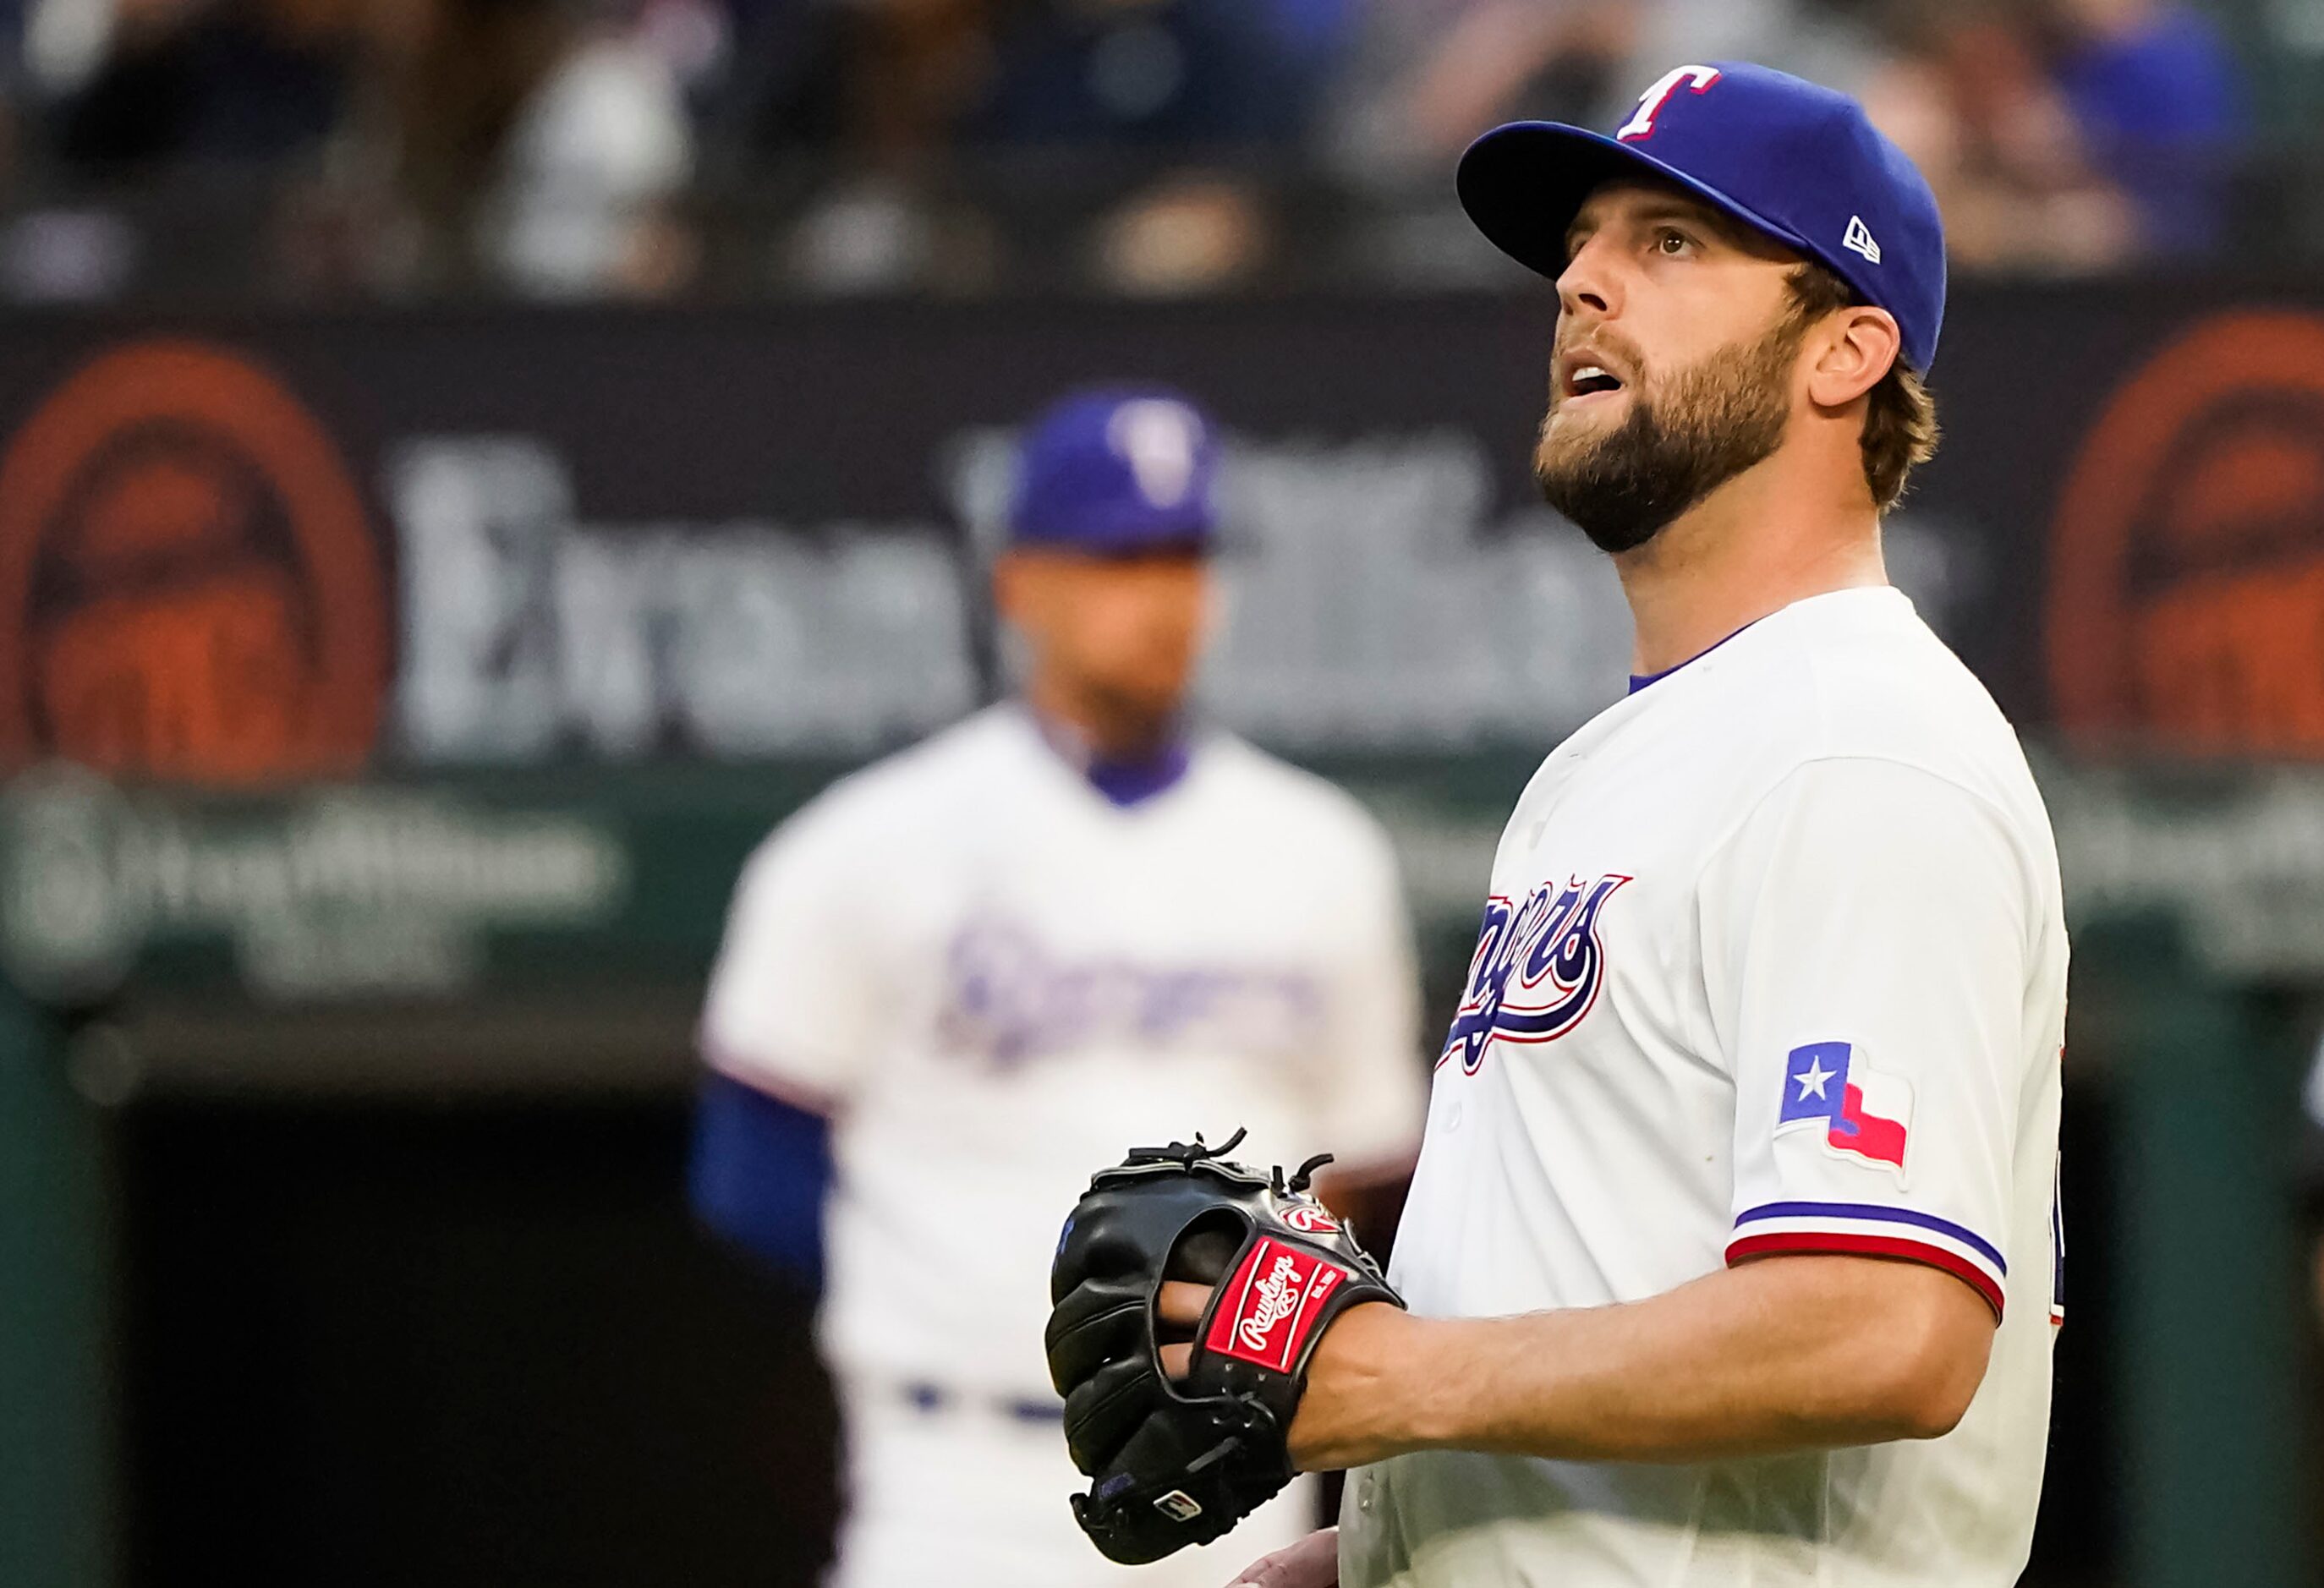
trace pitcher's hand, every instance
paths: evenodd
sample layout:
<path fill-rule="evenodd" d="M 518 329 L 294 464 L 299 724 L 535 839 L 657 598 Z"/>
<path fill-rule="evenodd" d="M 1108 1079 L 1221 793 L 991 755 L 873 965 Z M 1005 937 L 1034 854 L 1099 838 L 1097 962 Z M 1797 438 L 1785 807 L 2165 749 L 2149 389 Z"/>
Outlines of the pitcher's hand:
<path fill-rule="evenodd" d="M 1339 1470 L 1376 1462 L 1416 1447 L 1382 1419 L 1382 1410 L 1394 1403 L 1388 1391 L 1409 1378 L 1406 1364 L 1421 1359 L 1412 1334 L 1429 1326 L 1395 1306 L 1367 1302 L 1351 1306 L 1330 1325 L 1307 1364 L 1305 1387 L 1288 1436 L 1288 1454 L 1296 1471 L 1308 1472 Z M 1156 1312 L 1166 1334 L 1177 1336 L 1177 1343 L 1161 1344 L 1158 1354 L 1166 1376 L 1182 1380 L 1189 1371 L 1192 1335 L 1210 1300 L 1212 1289 L 1195 1283 L 1166 1280 L 1158 1288 Z"/>
<path fill-rule="evenodd" d="M 1337 1588 L 1337 1529 L 1327 1528 L 1254 1563 L 1229 1584 L 1229 1588 Z"/>

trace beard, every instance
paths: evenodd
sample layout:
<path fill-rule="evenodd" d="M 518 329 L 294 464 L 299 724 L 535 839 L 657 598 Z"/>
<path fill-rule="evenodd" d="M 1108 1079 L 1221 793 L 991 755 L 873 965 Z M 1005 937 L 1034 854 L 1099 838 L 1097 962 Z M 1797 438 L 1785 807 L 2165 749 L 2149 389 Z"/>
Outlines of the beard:
<path fill-rule="evenodd" d="M 1559 434 L 1554 428 L 1558 401 L 1545 418 L 1535 459 L 1535 474 L 1545 501 L 1609 554 L 1638 549 L 1725 482 L 1765 459 L 1780 446 L 1789 418 L 1788 383 L 1803 328 L 1794 321 L 1779 325 L 1755 344 L 1729 347 L 1677 374 L 1652 392 L 1636 365 L 1630 409 L 1618 428 L 1599 434 Z"/>

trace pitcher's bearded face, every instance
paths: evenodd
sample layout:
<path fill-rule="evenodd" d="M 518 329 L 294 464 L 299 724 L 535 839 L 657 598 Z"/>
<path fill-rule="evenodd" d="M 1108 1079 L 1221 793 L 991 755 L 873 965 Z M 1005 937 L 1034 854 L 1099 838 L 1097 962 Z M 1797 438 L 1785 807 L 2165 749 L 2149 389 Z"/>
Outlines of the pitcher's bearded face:
<path fill-rule="evenodd" d="M 1756 340 L 1721 349 L 1683 369 L 1650 368 L 1637 348 L 1607 326 L 1561 338 L 1549 411 L 1544 421 L 1535 458 L 1535 474 L 1546 502 L 1610 554 L 1641 547 L 1720 485 L 1770 456 L 1783 441 L 1791 408 L 1790 380 L 1805 327 L 1787 315 Z"/>

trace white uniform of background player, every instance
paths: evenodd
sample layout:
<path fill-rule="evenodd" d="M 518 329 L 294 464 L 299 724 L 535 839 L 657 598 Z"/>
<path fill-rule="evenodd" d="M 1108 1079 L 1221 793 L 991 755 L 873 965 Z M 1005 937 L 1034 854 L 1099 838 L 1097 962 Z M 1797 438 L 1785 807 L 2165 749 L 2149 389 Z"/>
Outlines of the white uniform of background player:
<path fill-rule="evenodd" d="M 1081 1588 L 1112 1582 L 1218 1588 L 1239 1561 L 1208 1551 L 1135 1571 L 1106 1564 L 1072 1522 L 1065 1497 L 1084 1484 L 1068 1463 L 1041 1346 L 1059 1211 L 1127 1147 L 1247 1127 L 1251 1161 L 1290 1163 L 1327 1149 L 1346 1165 L 1409 1166 L 1424 1101 L 1409 930 L 1386 836 L 1345 794 L 1223 734 L 1199 733 L 1156 746 L 1141 768 L 1096 766 L 1070 725 L 1012 700 L 836 785 L 780 828 L 752 860 L 738 890 L 703 1022 L 705 1054 L 722 1075 L 826 1114 L 834 1123 L 821 1338 L 843 1400 L 848 1508 L 835 1581 L 844 1588 Z M 1029 443 L 1017 507 L 1017 542 L 1090 564 L 1076 578 L 1185 554 L 1208 534 L 1212 447 L 1203 420 L 1175 398 L 1151 393 L 1098 393 L 1056 409 Z M 1179 425 L 1185 464 L 1140 475 L 1124 444 L 1126 410 L 1147 429 Z M 1284 1543 L 1313 1527 L 1314 1494 L 1304 1482 L 1239 1532 Z"/>

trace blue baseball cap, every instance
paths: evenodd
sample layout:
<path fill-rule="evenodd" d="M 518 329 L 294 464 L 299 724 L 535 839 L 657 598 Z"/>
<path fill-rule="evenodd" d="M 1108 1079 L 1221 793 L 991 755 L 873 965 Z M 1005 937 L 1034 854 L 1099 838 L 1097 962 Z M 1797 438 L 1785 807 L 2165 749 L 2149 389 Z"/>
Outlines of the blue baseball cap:
<path fill-rule="evenodd" d="M 1488 132 L 1467 150 L 1459 165 L 1456 188 L 1465 210 L 1492 244 L 1527 267 L 1554 279 L 1564 270 L 1564 234 L 1591 191 L 1610 178 L 1651 173 L 1690 191 L 1748 225 L 1831 268 L 1867 302 L 1886 309 L 1899 324 L 1905 364 L 1925 373 L 1936 352 L 1946 296 L 1942 224 L 1933 193 L 1910 158 L 1874 127 L 1858 102 L 1844 94 L 1757 64 L 1719 62 L 1679 66 L 1651 86 L 1624 125 L 1609 135 L 1557 123 L 1515 123 Z"/>
<path fill-rule="evenodd" d="M 1216 526 L 1215 484 L 1219 454 L 1215 428 L 1194 404 L 1177 392 L 1160 387 L 1111 387 L 1080 390 L 1057 402 L 1034 422 L 1022 447 L 1010 519 L 1015 544 L 1060 547 L 1099 556 L 1123 556 L 1171 548 L 1207 549 Z"/>

